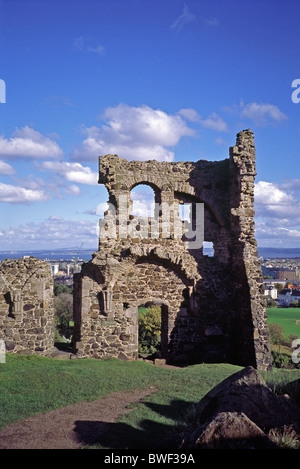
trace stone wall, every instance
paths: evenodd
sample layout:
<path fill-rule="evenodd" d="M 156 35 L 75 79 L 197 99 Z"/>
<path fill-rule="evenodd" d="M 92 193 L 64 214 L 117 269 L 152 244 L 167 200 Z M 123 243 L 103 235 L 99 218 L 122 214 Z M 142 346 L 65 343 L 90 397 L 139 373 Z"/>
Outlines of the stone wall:
<path fill-rule="evenodd" d="M 15 352 L 21 352 L 28 351 L 43 354 L 47 354 L 54 349 L 54 317 L 53 294 L 53 282 L 49 265 L 44 261 L 31 257 L 22 259 L 6 260 L 0 263 L 0 339 L 5 341 L 6 351 Z"/>
<path fill-rule="evenodd" d="M 99 156 L 99 183 L 104 184 L 109 194 L 109 208 L 100 224 L 99 247 L 92 260 L 84 265 L 81 273 L 75 276 L 74 309 L 75 330 L 74 344 L 80 356 L 137 358 L 138 349 L 138 306 L 149 301 L 162 305 L 162 355 L 171 363 L 184 364 L 206 362 L 227 362 L 264 369 L 271 368 L 271 358 L 260 267 L 254 231 L 254 183 L 256 174 L 254 137 L 250 129 L 237 134 L 236 145 L 229 150 L 229 158 L 213 162 L 206 161 L 170 163 L 153 161 L 128 161 L 113 155 Z M 153 217 L 136 217 L 132 215 L 131 190 L 139 184 L 145 184 L 153 188 L 156 205 Z M 179 209 L 180 204 L 191 204 L 191 226 L 199 230 L 199 214 L 202 214 L 203 239 L 198 244 L 182 230 L 186 226 L 180 218 Z M 203 240 L 213 243 L 214 254 L 211 258 L 203 254 Z"/>

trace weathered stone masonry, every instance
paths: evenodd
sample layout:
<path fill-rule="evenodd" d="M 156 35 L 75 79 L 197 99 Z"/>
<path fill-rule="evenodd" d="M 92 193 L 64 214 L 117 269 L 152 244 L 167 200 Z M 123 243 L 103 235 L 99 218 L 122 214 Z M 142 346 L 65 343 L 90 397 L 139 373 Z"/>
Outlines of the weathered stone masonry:
<path fill-rule="evenodd" d="M 0 263 L 0 339 L 5 341 L 6 351 L 23 353 L 25 351 L 48 355 L 54 348 L 54 317 L 53 294 L 53 281 L 49 265 L 44 261 L 31 257 L 27 258 L 11 260 L 8 259 Z"/>
<path fill-rule="evenodd" d="M 214 162 L 205 161 L 172 163 L 152 161 L 141 162 L 124 160 L 115 155 L 99 156 L 99 183 L 104 184 L 108 191 L 110 204 L 115 208 L 109 210 L 100 222 L 101 227 L 98 251 L 94 253 L 92 260 L 84 265 L 81 273 L 74 276 L 74 317 L 75 323 L 74 342 L 79 356 L 90 356 L 98 358 L 116 357 L 128 359 L 137 358 L 138 342 L 138 306 L 147 302 L 153 302 L 162 305 L 162 355 L 171 363 L 229 362 L 243 366 L 251 365 L 260 369 L 270 369 L 271 361 L 265 303 L 262 291 L 262 277 L 254 231 L 254 183 L 256 174 L 254 137 L 250 129 L 239 133 L 227 159 Z M 181 203 L 204 204 L 204 240 L 213 243 L 214 257 L 204 256 L 202 246 L 194 250 L 185 239 L 174 236 L 176 226 L 183 224 L 179 216 L 179 207 Z M 132 216 L 130 192 L 138 184 L 146 184 L 153 189 L 156 203 L 160 205 L 153 217 L 148 219 Z M 171 232 L 166 231 L 164 211 L 169 210 Z M 116 216 L 119 224 L 113 224 Z"/>

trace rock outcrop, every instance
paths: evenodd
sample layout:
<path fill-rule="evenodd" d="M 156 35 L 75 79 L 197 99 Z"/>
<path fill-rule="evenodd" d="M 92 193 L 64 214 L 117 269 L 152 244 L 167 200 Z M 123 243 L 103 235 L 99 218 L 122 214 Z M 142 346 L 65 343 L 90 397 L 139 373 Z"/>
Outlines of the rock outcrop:
<path fill-rule="evenodd" d="M 257 370 L 250 366 L 234 374 L 223 381 L 204 396 L 197 406 L 197 418 L 198 426 L 185 435 L 181 447 L 185 449 L 228 448 L 234 449 L 241 448 L 270 449 L 280 447 L 270 435 L 283 433 L 287 431 L 293 434 L 295 438 L 300 438 L 300 407 L 287 395 L 276 395 L 267 385 Z"/>

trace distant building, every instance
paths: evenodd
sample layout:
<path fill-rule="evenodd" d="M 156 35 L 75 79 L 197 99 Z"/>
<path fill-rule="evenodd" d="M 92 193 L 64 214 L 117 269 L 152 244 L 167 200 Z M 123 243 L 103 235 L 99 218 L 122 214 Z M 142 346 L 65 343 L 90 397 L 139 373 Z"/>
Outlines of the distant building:
<path fill-rule="evenodd" d="M 300 301 L 300 290 L 298 289 L 286 288 L 282 290 L 281 290 L 278 295 L 278 304 L 281 306 L 290 306 L 291 303 Z"/>
<path fill-rule="evenodd" d="M 276 279 L 291 281 L 295 280 L 299 280 L 299 270 L 297 269 L 277 269 L 276 272 Z"/>
<path fill-rule="evenodd" d="M 59 271 L 59 264 L 57 263 L 52 263 L 54 264 L 50 264 L 51 272 L 52 276 L 57 275 Z"/>
<path fill-rule="evenodd" d="M 277 299 L 278 294 L 277 289 L 273 284 L 264 284 L 264 296 L 265 296 L 271 299 Z"/>

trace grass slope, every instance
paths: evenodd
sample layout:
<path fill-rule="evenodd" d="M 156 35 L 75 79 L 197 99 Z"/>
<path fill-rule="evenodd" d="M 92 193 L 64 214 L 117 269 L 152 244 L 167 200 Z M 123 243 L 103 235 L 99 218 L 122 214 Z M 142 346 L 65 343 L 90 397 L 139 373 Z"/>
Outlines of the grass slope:
<path fill-rule="evenodd" d="M 125 362 L 118 360 L 101 360 L 91 359 L 61 360 L 32 355 L 26 356 L 7 354 L 6 364 L 0 364 L 0 429 L 13 422 L 41 412 L 45 412 L 74 403 L 93 400 L 115 391 L 156 387 L 159 391 L 150 395 L 142 402 L 134 405 L 132 412 L 123 416 L 100 444 L 94 447 L 105 448 L 159 448 L 175 427 L 178 429 L 178 424 L 183 425 L 193 417 L 196 403 L 210 390 L 225 378 L 241 369 L 240 367 L 228 364 L 202 364 L 181 368 L 164 368 L 140 361 Z M 300 377 L 300 370 L 276 370 L 264 374 L 264 378 L 276 383 L 283 381 L 292 381 Z M 94 418 L 99 420 L 100 415 Z"/>
<path fill-rule="evenodd" d="M 271 307 L 267 308 L 268 318 L 267 322 L 270 324 L 272 323 L 281 325 L 283 327 L 285 336 L 287 339 L 290 335 L 294 335 L 300 338 L 300 308 L 287 308 L 275 307 Z"/>

